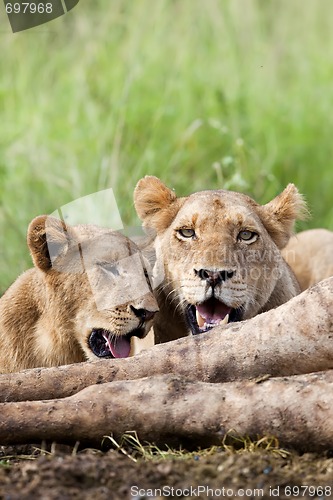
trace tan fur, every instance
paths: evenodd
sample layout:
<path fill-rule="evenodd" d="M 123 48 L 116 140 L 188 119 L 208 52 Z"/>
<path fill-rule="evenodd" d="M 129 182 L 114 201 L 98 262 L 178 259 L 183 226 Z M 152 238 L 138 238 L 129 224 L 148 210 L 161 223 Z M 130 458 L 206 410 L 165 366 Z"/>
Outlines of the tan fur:
<path fill-rule="evenodd" d="M 0 299 L 0 372 L 8 372 L 37 367 L 47 367 L 98 359 L 91 349 L 89 342 L 91 333 L 96 329 L 102 329 L 110 334 L 114 343 L 120 342 L 119 338 L 135 330 L 142 338 L 147 334 L 152 322 L 152 317 L 158 308 L 145 276 L 141 257 L 135 244 L 121 234 L 95 226 L 77 226 L 71 227 L 51 217 L 41 216 L 33 220 L 28 229 L 28 244 L 35 267 L 21 275 Z M 121 262 L 131 256 L 135 256 L 141 264 L 136 271 L 131 268 L 123 281 L 116 276 L 114 282 L 104 278 L 106 266 Z M 142 321 L 135 312 L 146 310 L 148 319 Z M 126 286 L 133 292 L 133 299 L 126 302 Z"/>
<path fill-rule="evenodd" d="M 299 282 L 301 289 L 304 290 L 317 283 L 329 277 L 333 276 L 333 232 L 326 229 L 311 229 L 299 233 L 292 237 L 284 250 L 283 248 L 282 254 L 285 259 L 294 272 Z"/>
<path fill-rule="evenodd" d="M 154 324 L 155 340 L 160 343 L 190 334 L 188 309 L 190 305 L 198 308 L 210 298 L 215 305 L 216 300 L 233 309 L 235 315 L 232 321 L 247 319 L 280 305 L 299 293 L 299 287 L 294 275 L 283 259 L 280 251 L 287 243 L 292 233 L 295 220 L 304 216 L 306 212 L 304 200 L 294 185 L 290 183 L 284 191 L 270 202 L 262 206 L 244 194 L 222 190 L 198 192 L 180 199 L 156 177 L 147 176 L 138 182 L 134 194 L 135 207 L 146 229 L 156 232 L 155 245 L 157 261 L 155 268 L 156 281 L 162 281 L 157 290 L 157 294 L 160 311 L 156 316 Z M 208 274 L 223 276 L 222 281 L 212 286 L 203 278 Z M 255 241 L 249 242 L 238 239 L 243 230 L 252 232 Z M 195 237 L 182 237 L 183 229 L 195 231 Z"/>

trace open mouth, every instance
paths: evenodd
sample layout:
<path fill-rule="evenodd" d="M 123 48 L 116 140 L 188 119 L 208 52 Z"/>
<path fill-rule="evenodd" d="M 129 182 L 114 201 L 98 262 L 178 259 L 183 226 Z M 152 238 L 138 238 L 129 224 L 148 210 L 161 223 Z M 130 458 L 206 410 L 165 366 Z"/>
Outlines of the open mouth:
<path fill-rule="evenodd" d="M 188 322 L 193 335 L 206 332 L 216 326 L 238 321 L 241 321 L 241 308 L 234 309 L 228 306 L 214 297 L 213 297 L 197 305 L 188 305 L 186 313 Z"/>
<path fill-rule="evenodd" d="M 88 340 L 89 347 L 96 356 L 102 358 L 125 358 L 129 356 L 131 348 L 130 341 L 133 336 L 140 338 L 143 338 L 145 331 L 143 328 L 137 328 L 124 335 L 116 336 L 110 331 L 103 329 L 93 329 Z"/>

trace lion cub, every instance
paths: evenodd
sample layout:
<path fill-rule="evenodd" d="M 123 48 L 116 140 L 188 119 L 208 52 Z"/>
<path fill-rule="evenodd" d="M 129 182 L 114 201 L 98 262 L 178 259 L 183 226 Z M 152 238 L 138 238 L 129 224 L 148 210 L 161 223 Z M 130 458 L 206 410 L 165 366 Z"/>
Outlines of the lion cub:
<path fill-rule="evenodd" d="M 284 191 L 266 205 L 260 205 L 244 194 L 223 190 L 201 191 L 185 197 L 179 197 L 156 177 L 147 176 L 138 182 L 134 194 L 135 208 L 145 228 L 155 233 L 154 243 L 157 261 L 155 268 L 155 284 L 158 288 L 158 299 L 160 310 L 154 321 L 155 342 L 159 343 L 192 334 L 206 332 L 216 325 L 249 319 L 258 314 L 281 305 L 301 291 L 292 270 L 283 259 L 280 251 L 287 243 L 292 233 L 295 220 L 306 214 L 306 207 L 302 197 L 294 185 L 290 183 Z"/>
<path fill-rule="evenodd" d="M 144 338 L 148 332 L 158 307 L 152 292 L 144 262 L 136 245 L 120 233 L 90 225 L 69 226 L 62 221 L 46 216 L 39 216 L 31 222 L 28 229 L 27 240 L 34 266 L 19 277 L 0 299 L 0 373 L 17 371 L 35 367 L 48 367 L 95 359 L 128 357 L 130 353 L 132 337 Z"/>

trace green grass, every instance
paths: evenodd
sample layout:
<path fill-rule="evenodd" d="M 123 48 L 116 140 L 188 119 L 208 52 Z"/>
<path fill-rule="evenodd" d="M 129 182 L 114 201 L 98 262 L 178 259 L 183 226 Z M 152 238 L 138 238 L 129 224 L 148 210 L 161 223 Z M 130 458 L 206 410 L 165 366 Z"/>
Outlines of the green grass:
<path fill-rule="evenodd" d="M 66 449 L 68 454 L 70 454 L 74 457 L 83 452 L 89 451 L 100 455 L 110 449 L 116 450 L 127 457 L 133 462 L 146 461 L 198 460 L 201 458 L 215 455 L 223 452 L 229 455 L 248 453 L 254 453 L 260 451 L 269 453 L 282 458 L 287 458 L 291 456 L 292 452 L 280 447 L 279 442 L 276 437 L 266 436 L 253 440 L 248 437 L 238 435 L 238 433 L 231 431 L 225 435 L 221 442 L 220 446 L 212 446 L 204 448 L 200 448 L 190 451 L 181 446 L 177 447 L 172 447 L 166 446 L 160 447 L 155 444 L 147 442 L 142 442 L 135 431 L 128 431 L 122 435 L 120 439 L 115 439 L 112 435 L 104 436 L 100 447 L 105 450 L 88 448 L 79 449 L 79 441 L 71 450 L 69 446 Z M 33 445 L 28 446 L 24 449 L 10 447 L 10 453 L 6 454 L 6 449 L 3 450 L 3 455 L 0 460 L 0 467 L 9 468 L 15 463 L 22 461 L 28 461 L 37 459 L 41 456 L 56 456 L 59 450 L 56 441 L 49 445 L 43 442 L 40 448 Z M 60 451 L 62 446 L 60 443 Z"/>
<path fill-rule="evenodd" d="M 110 446 L 127 456 L 131 460 L 135 462 L 141 459 L 147 460 L 170 460 L 174 459 L 179 460 L 197 459 L 200 457 L 213 455 L 217 453 L 225 452 L 229 454 L 242 453 L 253 453 L 257 451 L 265 451 L 284 458 L 288 457 L 291 453 L 279 446 L 278 440 L 274 437 L 266 436 L 253 440 L 248 437 L 239 436 L 236 432 L 230 431 L 221 441 L 221 446 L 210 446 L 209 448 L 197 449 L 193 452 L 182 448 L 173 448 L 167 447 L 161 448 L 151 443 L 142 443 L 134 430 L 124 434 L 118 442 L 113 436 L 105 436 L 101 446 Z"/>
<path fill-rule="evenodd" d="M 205 188 L 223 187 L 247 192 L 261 202 L 267 202 L 289 182 L 294 182 L 307 197 L 313 217 L 306 227 L 324 226 L 333 229 L 332 174 L 333 143 L 332 138 L 333 115 L 331 111 L 333 96 L 332 74 L 333 44 L 331 29 L 333 5 L 330 0 L 315 2 L 277 0 L 121 0 L 90 2 L 82 0 L 71 13 L 42 27 L 12 35 L 9 30 L 0 5 L 0 36 L 1 40 L 0 83 L 0 293 L 30 262 L 24 238 L 28 223 L 35 215 L 53 212 L 56 208 L 79 197 L 107 187 L 113 187 L 125 225 L 136 222 L 131 194 L 137 181 L 144 174 L 155 174 L 182 194 Z"/>

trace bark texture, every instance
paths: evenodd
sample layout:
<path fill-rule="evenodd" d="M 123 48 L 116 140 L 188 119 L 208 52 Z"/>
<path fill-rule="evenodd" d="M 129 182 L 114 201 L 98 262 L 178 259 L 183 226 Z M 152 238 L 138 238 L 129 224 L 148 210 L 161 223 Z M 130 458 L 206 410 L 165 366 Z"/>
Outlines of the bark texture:
<path fill-rule="evenodd" d="M 26 370 L 22 372 L 0 375 L 0 402 L 64 398 L 71 395 L 91 385 L 123 380 L 132 380 L 145 377 L 171 373 L 189 381 L 212 382 L 216 383 L 256 377 L 266 374 L 273 376 L 286 376 L 333 369 L 333 278 L 329 278 L 286 303 L 278 308 L 246 321 L 215 328 L 208 333 L 184 338 L 164 344 L 158 345 L 131 358 L 82 363 L 55 368 Z"/>
<path fill-rule="evenodd" d="M 205 446 L 221 443 L 225 435 L 231 431 L 235 434 L 256 438 L 265 435 L 273 435 L 279 439 L 281 445 L 295 447 L 302 450 L 333 448 L 333 407 L 331 403 L 333 396 L 333 370 L 321 373 L 270 379 L 262 381 L 240 381 L 216 384 L 184 381 L 181 376 L 166 375 L 131 381 L 121 381 L 91 386 L 68 398 L 47 401 L 0 403 L 0 444 L 34 442 L 43 440 L 72 443 L 79 442 L 86 445 L 100 446 L 104 436 L 112 434 L 117 440 L 127 431 L 135 430 L 140 440 L 160 445 L 180 443 L 192 446 Z"/>

